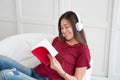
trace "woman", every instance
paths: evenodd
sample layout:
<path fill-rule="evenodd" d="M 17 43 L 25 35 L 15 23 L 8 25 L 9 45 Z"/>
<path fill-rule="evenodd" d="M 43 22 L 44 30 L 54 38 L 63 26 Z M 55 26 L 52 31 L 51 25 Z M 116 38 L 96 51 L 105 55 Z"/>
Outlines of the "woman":
<path fill-rule="evenodd" d="M 59 35 L 59 36 L 54 39 L 52 45 L 56 48 L 59 53 L 54 57 L 53 57 L 50 55 L 48 55 L 48 56 L 50 60 L 50 65 L 46 66 L 44 64 L 40 64 L 34 68 L 32 69 L 25 67 L 22 65 L 4 56 L 0 56 L 0 80 L 36 80 L 82 80 L 82 79 L 85 74 L 86 70 L 90 68 L 90 55 L 89 48 L 88 48 L 84 32 L 83 27 L 80 20 L 77 15 L 73 12 L 71 11 L 67 11 L 69 12 L 66 12 L 60 17 L 58 25 Z"/>

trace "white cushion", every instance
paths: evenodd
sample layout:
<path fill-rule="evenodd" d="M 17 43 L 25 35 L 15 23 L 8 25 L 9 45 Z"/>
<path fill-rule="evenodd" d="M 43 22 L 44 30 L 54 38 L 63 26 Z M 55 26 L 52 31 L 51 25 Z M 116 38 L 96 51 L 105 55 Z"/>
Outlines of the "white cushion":
<path fill-rule="evenodd" d="M 16 35 L 5 39 L 2 41 L 1 40 L 0 47 L 0 55 L 4 55 L 9 57 L 13 59 L 18 61 L 24 58 L 32 56 L 30 51 L 27 49 L 27 45 L 25 43 L 23 39 L 20 35 Z"/>
<path fill-rule="evenodd" d="M 19 61 L 21 64 L 26 66 L 27 67 L 33 68 L 39 64 L 41 63 L 35 56 L 31 56 L 33 57 L 30 57 L 23 59 Z"/>
<path fill-rule="evenodd" d="M 40 61 L 34 57 L 30 50 L 29 45 L 26 43 L 28 42 L 33 45 L 37 45 L 40 41 L 46 38 L 47 38 L 51 43 L 54 37 L 55 36 L 51 34 L 47 34 L 33 33 L 27 33 L 25 34 L 20 34 L 9 37 L 5 39 L 0 42 L 0 55 L 4 55 L 13 59 L 19 62 L 24 65 L 29 67 L 33 67 L 40 63 Z"/>

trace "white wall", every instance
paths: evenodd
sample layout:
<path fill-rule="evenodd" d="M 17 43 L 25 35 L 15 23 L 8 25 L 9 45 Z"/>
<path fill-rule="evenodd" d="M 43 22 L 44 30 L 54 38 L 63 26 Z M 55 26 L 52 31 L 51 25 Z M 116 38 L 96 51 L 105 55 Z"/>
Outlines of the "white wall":
<path fill-rule="evenodd" d="M 17 26 L 16 22 L 16 18 L 15 5 L 15 1 L 13 0 L 0 0 L 0 40 L 4 38 L 17 33 L 17 29 L 16 24 Z"/>
<path fill-rule="evenodd" d="M 19 4 L 17 11 L 18 10 L 19 13 L 19 10 L 21 14 L 18 13 L 19 18 L 20 21 L 22 21 L 18 24 L 21 25 L 22 31 L 21 29 L 20 33 L 21 31 L 26 33 L 27 32 L 34 32 L 49 33 L 55 33 L 56 30 L 55 30 L 57 26 L 56 27 L 58 16 L 58 1 L 56 0 L 49 0 L 51 1 L 47 0 L 20 0 L 18 1 L 16 0 L 17 4 Z"/>
<path fill-rule="evenodd" d="M 114 7 L 113 19 L 112 26 L 112 31 L 111 29 L 112 33 L 111 38 L 110 53 L 110 60 L 109 65 L 110 63 L 109 70 L 109 75 L 108 75 L 111 80 L 120 80 L 120 61 L 119 63 L 120 59 L 120 0 L 115 0 Z"/>
<path fill-rule="evenodd" d="M 112 76 L 115 74 L 109 74 L 111 71 L 112 73 L 114 72 L 119 74 L 120 72 L 118 69 L 119 69 L 120 65 L 117 64 L 120 56 L 118 53 L 120 52 L 118 48 L 120 47 L 119 45 L 114 45 L 114 41 L 115 42 L 118 41 L 115 44 L 119 43 L 120 31 L 119 33 L 120 28 L 119 27 L 113 29 L 113 28 L 110 27 L 112 27 L 112 16 L 113 10 L 114 0 L 4 0 L 0 0 L 0 40 L 9 36 L 14 35 L 12 34 L 25 33 L 32 32 L 37 33 L 48 33 L 57 34 L 58 32 L 57 25 L 59 16 L 64 12 L 68 10 L 73 10 L 77 12 L 79 12 L 78 13 L 82 19 L 83 24 L 85 29 L 88 41 L 89 46 L 90 48 L 93 61 L 93 69 L 92 76 L 93 74 L 92 80 L 104 80 L 103 78 L 109 78 L 106 76 Z M 112 40 L 111 37 L 111 30 L 112 28 L 113 30 L 112 33 Z M 120 22 L 120 17 L 117 18 L 118 22 Z M 114 1 L 117 1 L 120 5 L 120 0 L 116 0 Z M 99 78 L 99 79 L 95 77 L 104 77 L 101 79 Z M 112 48 L 114 47 L 114 50 L 111 51 L 110 49 Z M 120 11 L 120 6 L 119 9 L 118 11 Z M 111 65 L 114 63 L 114 66 Z M 113 23 L 115 23 L 115 19 L 114 21 Z M 112 71 L 110 70 L 108 69 L 112 69 Z M 114 56 L 114 58 L 111 57 Z M 109 63 L 110 65 L 110 66 L 108 65 Z M 111 38 L 111 42 L 110 40 Z M 109 56 L 110 54 L 110 58 Z"/>
<path fill-rule="evenodd" d="M 57 33 L 57 28 L 58 12 L 58 0 L 49 0 L 51 1 L 47 0 L 0 0 L 0 40 L 9 36 L 14 35 L 12 34 L 23 33 L 33 32 L 36 33 L 40 32 L 43 33 L 50 33 L 54 34 Z"/>

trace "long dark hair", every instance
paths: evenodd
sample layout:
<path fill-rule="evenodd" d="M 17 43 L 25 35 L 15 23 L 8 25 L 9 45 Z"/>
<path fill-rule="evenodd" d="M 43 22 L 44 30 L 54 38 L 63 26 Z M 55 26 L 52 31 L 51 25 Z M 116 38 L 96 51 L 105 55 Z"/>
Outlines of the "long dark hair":
<path fill-rule="evenodd" d="M 61 21 L 62 19 L 66 19 L 67 20 L 71 22 L 69 23 L 71 23 L 74 35 L 75 38 L 79 43 L 87 45 L 87 43 L 84 31 L 83 28 L 81 31 L 77 31 L 76 26 L 75 26 L 78 21 L 79 23 L 77 15 L 72 11 L 68 11 L 61 15 L 60 19 L 59 17 L 58 28 L 59 34 L 59 38 L 62 42 L 63 41 L 67 40 L 63 37 L 63 35 L 61 31 Z"/>

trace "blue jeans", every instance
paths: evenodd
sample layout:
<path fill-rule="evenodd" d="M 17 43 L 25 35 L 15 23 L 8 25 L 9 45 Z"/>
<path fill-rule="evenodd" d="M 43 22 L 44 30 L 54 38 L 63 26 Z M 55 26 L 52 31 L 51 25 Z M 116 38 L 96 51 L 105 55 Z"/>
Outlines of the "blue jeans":
<path fill-rule="evenodd" d="M 46 80 L 48 79 L 42 76 L 39 76 L 35 71 L 34 69 L 28 68 L 11 59 L 7 57 L 0 55 L 0 80 Z"/>

